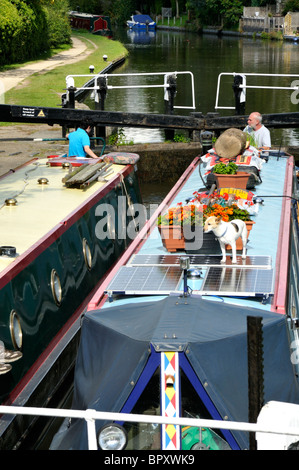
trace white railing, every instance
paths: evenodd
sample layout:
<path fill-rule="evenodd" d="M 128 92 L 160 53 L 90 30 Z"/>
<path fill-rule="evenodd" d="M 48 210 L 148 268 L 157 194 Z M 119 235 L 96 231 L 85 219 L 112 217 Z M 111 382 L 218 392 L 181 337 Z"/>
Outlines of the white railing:
<path fill-rule="evenodd" d="M 191 80 L 192 100 L 192 106 L 174 106 L 174 108 L 187 109 L 195 109 L 195 100 L 194 81 L 194 77 L 192 72 L 186 71 L 177 71 L 175 72 L 163 72 L 141 73 L 119 74 L 94 74 L 72 75 L 68 75 L 66 78 L 66 87 L 75 86 L 74 79 L 79 77 L 98 78 L 105 78 L 107 81 L 115 77 L 135 77 L 150 76 L 150 77 L 159 75 L 164 77 L 164 83 L 155 85 L 144 84 L 134 85 L 107 85 L 108 90 L 116 89 L 149 88 L 164 88 L 164 93 L 170 87 L 166 82 L 167 77 L 173 75 L 175 76 L 184 74 L 189 75 Z M 99 88 L 95 80 L 93 86 L 75 87 L 79 90 L 81 89 L 88 90 L 98 90 Z"/>
<path fill-rule="evenodd" d="M 294 91 L 299 89 L 298 82 L 296 85 L 292 85 L 288 87 L 282 86 L 269 86 L 247 85 L 246 82 L 246 78 L 250 76 L 255 77 L 268 77 L 272 78 L 276 77 L 291 78 L 299 78 L 299 74 L 277 74 L 255 73 L 246 73 L 242 72 L 238 73 L 234 72 L 229 72 L 225 73 L 222 73 L 218 75 L 216 95 L 215 109 L 235 109 L 235 107 L 218 106 L 220 90 L 221 82 L 221 77 L 230 75 L 234 77 L 238 75 L 245 78 L 245 84 L 240 84 L 239 87 L 245 91 L 250 88 L 255 89 L 259 89 L 292 90 Z"/>
<path fill-rule="evenodd" d="M 283 424 L 279 422 L 271 425 L 256 423 L 237 422 L 217 420 L 186 418 L 172 418 L 159 416 L 106 412 L 97 411 L 92 409 L 82 410 L 43 408 L 8 406 L 0 406 L 0 414 L 25 415 L 64 418 L 71 418 L 84 419 L 87 425 L 88 443 L 89 450 L 98 450 L 95 424 L 96 420 L 106 421 L 131 422 L 137 422 L 150 424 L 170 424 L 174 425 L 226 430 L 273 434 L 289 436 L 295 436 L 299 439 L 299 425 L 289 426 Z"/>

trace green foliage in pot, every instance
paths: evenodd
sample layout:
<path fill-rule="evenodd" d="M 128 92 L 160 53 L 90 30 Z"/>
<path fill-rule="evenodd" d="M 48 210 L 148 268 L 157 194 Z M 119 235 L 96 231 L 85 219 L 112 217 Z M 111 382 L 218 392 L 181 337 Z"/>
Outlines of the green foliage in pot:
<path fill-rule="evenodd" d="M 213 172 L 217 174 L 228 174 L 232 175 L 236 174 L 238 170 L 238 166 L 235 163 L 231 162 L 227 164 L 221 163 L 217 163 L 213 168 Z"/>

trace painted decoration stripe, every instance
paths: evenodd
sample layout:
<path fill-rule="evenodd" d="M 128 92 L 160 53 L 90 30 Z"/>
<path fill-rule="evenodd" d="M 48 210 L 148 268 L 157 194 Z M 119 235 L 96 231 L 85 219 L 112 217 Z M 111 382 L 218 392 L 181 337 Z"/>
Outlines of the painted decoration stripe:
<path fill-rule="evenodd" d="M 179 417 L 180 390 L 179 389 L 179 365 L 178 361 L 179 357 L 177 352 L 163 352 L 161 355 L 161 408 L 162 416 L 171 417 Z M 162 450 L 180 450 L 180 427 L 172 425 L 162 425 Z"/>

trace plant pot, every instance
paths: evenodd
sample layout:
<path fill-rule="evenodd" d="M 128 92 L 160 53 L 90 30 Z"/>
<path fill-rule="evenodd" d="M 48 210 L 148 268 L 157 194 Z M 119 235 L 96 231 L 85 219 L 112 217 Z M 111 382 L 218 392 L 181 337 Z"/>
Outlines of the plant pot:
<path fill-rule="evenodd" d="M 175 226 L 159 225 L 158 228 L 162 241 L 163 245 L 167 251 L 172 252 L 180 251 L 185 249 L 185 240 L 183 234 L 182 229 L 180 225 Z"/>
<path fill-rule="evenodd" d="M 216 179 L 217 189 L 226 188 L 246 189 L 249 176 L 249 173 L 238 171 L 235 175 L 225 174 L 218 174 L 214 173 L 215 179 Z"/>
<path fill-rule="evenodd" d="M 255 223 L 254 221 L 245 221 L 246 226 L 247 230 L 247 240 L 249 236 L 249 234 L 252 228 Z M 243 248 L 242 238 L 240 236 L 236 241 L 236 250 L 242 250 Z M 232 249 L 230 245 L 226 245 L 226 249 L 227 251 L 231 251 Z"/>

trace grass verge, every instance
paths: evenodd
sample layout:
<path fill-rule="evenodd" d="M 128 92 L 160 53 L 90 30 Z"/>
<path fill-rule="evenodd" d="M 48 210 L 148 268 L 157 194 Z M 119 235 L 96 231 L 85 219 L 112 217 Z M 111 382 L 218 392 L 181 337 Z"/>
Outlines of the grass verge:
<path fill-rule="evenodd" d="M 59 66 L 52 70 L 36 73 L 24 80 L 16 87 L 8 91 L 5 95 L 5 104 L 11 104 L 29 106 L 60 107 L 61 103 L 61 95 L 65 92 L 66 84 L 65 79 L 67 75 L 80 75 L 89 73 L 89 65 L 93 64 L 95 67 L 95 72 L 99 72 L 104 69 L 107 64 L 102 58 L 105 53 L 108 57 L 108 62 L 114 61 L 128 55 L 128 51 L 120 42 L 112 40 L 102 36 L 98 36 L 84 31 L 77 32 L 73 32 L 73 36 L 77 37 L 87 45 L 87 50 L 89 54 L 85 54 L 81 60 L 75 63 Z M 76 86 L 82 85 L 87 81 L 86 77 L 76 81 Z"/>

